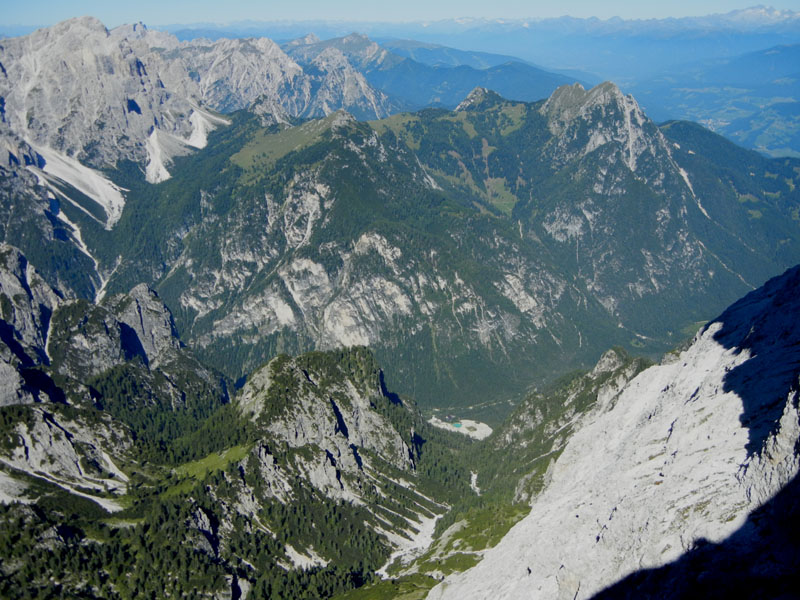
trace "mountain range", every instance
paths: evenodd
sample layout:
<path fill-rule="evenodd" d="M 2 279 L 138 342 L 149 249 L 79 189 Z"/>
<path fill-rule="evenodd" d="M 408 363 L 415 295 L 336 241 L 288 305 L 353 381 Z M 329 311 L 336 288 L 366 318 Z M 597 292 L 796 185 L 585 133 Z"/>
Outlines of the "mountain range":
<path fill-rule="evenodd" d="M 635 98 L 610 81 L 589 87 L 522 62 L 490 64 L 495 56 L 424 49 L 399 43 L 397 54 L 359 34 L 323 41 L 310 35 L 279 44 L 265 38 L 182 41 L 138 24 L 108 30 L 96 19 L 80 18 L 0 43 L 0 318 L 0 595 L 111 597 L 175 595 L 216 598 L 529 597 L 631 595 L 641 586 L 667 596 L 747 589 L 773 598 L 789 592 L 797 561 L 796 542 L 780 532 L 798 514 L 793 482 L 799 467 L 797 265 L 800 260 L 800 160 L 746 150 L 693 122 L 651 120 Z M 506 97 L 484 86 L 509 68 L 532 97 Z"/>
<path fill-rule="evenodd" d="M 523 63 L 593 85 L 611 79 L 642 102 L 653 119 L 688 119 L 698 121 L 741 144 L 774 156 L 797 155 L 800 149 L 794 137 L 798 112 L 792 85 L 796 78 L 794 68 L 782 76 L 774 72 L 776 50 L 780 54 L 782 46 L 796 46 L 800 40 L 798 12 L 758 6 L 701 17 L 654 19 L 582 19 L 567 17 L 552 19 L 452 19 L 433 22 L 397 24 L 360 22 L 242 23 L 225 26 L 170 27 L 180 39 L 269 36 L 278 39 L 292 39 L 312 31 L 322 38 L 339 38 L 357 30 L 369 35 L 387 50 L 430 66 L 494 69 L 492 82 L 478 83 L 479 74 L 462 68 L 449 75 L 459 80 L 468 75 L 474 85 L 483 85 L 515 100 L 536 100 L 521 96 L 529 82 L 527 73 L 497 67 L 505 62 Z M 763 55 L 762 64 L 755 66 L 753 59 Z M 418 87 L 414 80 L 405 80 L 410 87 Z M 770 82 L 760 81 L 772 73 Z M 428 80 L 430 72 L 418 75 Z M 438 96 L 428 93 L 434 102 Z"/>
<path fill-rule="evenodd" d="M 214 47 L 235 72 L 255 73 L 257 61 L 274 61 L 269 91 L 253 100 L 253 110 L 223 116 L 201 102 L 244 103 L 255 94 L 242 76 L 236 89 L 224 83 L 226 70 L 203 72 L 199 86 L 186 64 L 200 65 L 196 42 L 162 51 L 155 40 L 164 36 L 135 27 L 107 33 L 96 21 L 83 19 L 34 36 L 34 47 L 62 47 L 91 31 L 115 49 L 138 47 L 143 54 L 128 53 L 123 66 L 90 71 L 96 87 L 77 89 L 72 114 L 53 112 L 42 98 L 63 97 L 56 76 L 41 65 L 41 94 L 9 93 L 5 104 L 9 138 L 30 144 L 29 159 L 11 161 L 12 180 L 36 177 L 48 190 L 30 184 L 31 203 L 6 202 L 6 211 L 22 211 L 20 227 L 5 237 L 33 260 L 44 278 L 68 294 L 95 300 L 144 282 L 156 289 L 173 312 L 178 331 L 202 359 L 237 380 L 281 350 L 296 352 L 355 344 L 372 345 L 381 361 L 394 363 L 399 389 L 431 407 L 476 405 L 492 391 L 498 399 L 514 399 L 560 364 L 587 366 L 611 343 L 659 353 L 683 339 L 683 329 L 797 260 L 796 163 L 787 159 L 769 161 L 688 123 L 669 123 L 659 128 L 612 83 L 594 87 L 562 86 L 546 102 L 512 102 L 479 87 L 453 111 L 431 110 L 363 123 L 342 112 L 294 127 L 290 111 L 306 76 L 297 62 L 274 45 L 259 59 L 253 41 L 221 42 Z M 386 53 L 360 37 L 327 45 L 305 39 L 289 51 L 302 57 L 338 54 L 357 64 L 386 59 Z M 369 99 L 320 87 L 304 106 L 318 106 L 320 96 Z M 78 122 L 83 136 L 61 144 L 59 136 Z M 9 74 L 24 68 L 8 49 L 3 61 Z M 85 268 L 63 270 L 63 250 Z M 210 81 L 231 92 L 223 101 Z M 466 386 L 461 372 L 481 374 Z"/>

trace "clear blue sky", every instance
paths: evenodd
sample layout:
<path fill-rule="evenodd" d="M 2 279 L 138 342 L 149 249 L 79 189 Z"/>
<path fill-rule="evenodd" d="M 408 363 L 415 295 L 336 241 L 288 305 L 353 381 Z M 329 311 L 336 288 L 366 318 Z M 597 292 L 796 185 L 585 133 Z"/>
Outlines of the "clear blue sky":
<path fill-rule="evenodd" d="M 91 15 L 97 17 L 108 27 L 139 21 L 151 26 L 205 22 L 226 23 L 243 20 L 271 21 L 276 20 L 292 20 L 403 21 L 431 20 L 456 17 L 523 18 L 542 18 L 569 15 L 577 17 L 600 17 L 647 18 L 693 16 L 724 12 L 757 4 L 759 0 L 638 0 L 562 0 L 558 2 L 537 0 L 403 0 L 384 3 L 373 0 L 221 0 L 145 0 L 122 2 L 111 0 L 18 0 L 3 2 L 0 25 L 49 25 L 74 16 Z M 800 0 L 776 0 L 767 4 L 776 8 L 800 11 Z"/>

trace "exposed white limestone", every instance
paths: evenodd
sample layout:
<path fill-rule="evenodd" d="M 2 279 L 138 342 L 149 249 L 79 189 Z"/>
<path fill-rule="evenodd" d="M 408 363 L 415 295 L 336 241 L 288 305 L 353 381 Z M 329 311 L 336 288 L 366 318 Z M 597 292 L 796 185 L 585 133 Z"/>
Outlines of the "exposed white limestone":
<path fill-rule="evenodd" d="M 586 598 L 635 570 L 656 567 L 676 559 L 702 538 L 717 543 L 741 527 L 750 512 L 768 499 L 798 473 L 797 443 L 800 438 L 797 386 L 797 273 L 769 283 L 734 306 L 698 336 L 692 346 L 670 362 L 644 370 L 617 394 L 600 397 L 594 411 L 586 417 L 548 473 L 549 485 L 532 500 L 532 511 L 471 571 L 449 577 L 432 591 L 428 598 Z M 761 448 L 747 449 L 754 431 L 770 424 L 764 408 L 753 406 L 754 401 L 769 404 L 776 398 L 784 408 L 774 433 Z M 758 354 L 736 345 L 752 340 L 760 344 Z M 760 359 L 752 377 L 738 374 L 751 372 Z"/>
<path fill-rule="evenodd" d="M 168 180 L 171 176 L 166 167 L 166 164 L 169 159 L 162 150 L 159 140 L 159 131 L 154 128 L 144 145 L 147 153 L 146 178 L 149 183 L 159 183 Z"/>
<path fill-rule="evenodd" d="M 392 564 L 407 565 L 426 552 L 433 542 L 433 536 L 437 522 L 441 515 L 427 516 L 419 515 L 419 520 L 409 533 L 410 539 L 396 535 L 390 536 L 397 548 L 390 556 L 385 565 L 375 572 L 384 579 L 388 577 L 387 570 Z"/>
<path fill-rule="evenodd" d="M 285 552 L 294 567 L 300 569 L 304 570 L 319 566 L 324 567 L 328 565 L 330 561 L 317 554 L 312 547 L 307 548 L 304 552 L 300 552 L 288 543 L 285 547 Z"/>
<path fill-rule="evenodd" d="M 3 243 L 0 246 L 0 295 L 4 300 L 3 319 L 11 328 L 13 338 L 32 359 L 44 359 L 47 355 L 46 347 L 50 329 L 50 315 L 64 301 L 41 277 L 35 269 L 17 249 Z M 15 403 L 16 394 L 12 393 L 8 397 L 0 395 L 0 404 Z"/>
<path fill-rule="evenodd" d="M 0 470 L 0 504 L 9 504 L 14 502 L 31 503 L 36 499 L 27 497 L 26 492 L 28 486 Z"/>
<path fill-rule="evenodd" d="M 50 148 L 37 145 L 36 150 L 45 159 L 44 172 L 65 182 L 96 202 L 102 208 L 106 215 L 105 225 L 107 229 L 112 228 L 120 218 L 125 204 L 123 190 L 114 184 L 98 172 L 85 166 L 75 159 Z"/>
<path fill-rule="evenodd" d="M 131 444 L 123 432 L 117 432 L 112 429 L 107 419 L 90 427 L 80 422 L 63 419 L 40 408 L 31 408 L 32 422 L 19 422 L 15 430 L 19 441 L 13 449 L 0 453 L 0 462 L 13 469 L 17 469 L 55 484 L 64 489 L 92 500 L 111 511 L 121 510 L 121 506 L 108 495 L 125 494 L 128 478 L 108 453 L 109 449 L 119 456 Z"/>

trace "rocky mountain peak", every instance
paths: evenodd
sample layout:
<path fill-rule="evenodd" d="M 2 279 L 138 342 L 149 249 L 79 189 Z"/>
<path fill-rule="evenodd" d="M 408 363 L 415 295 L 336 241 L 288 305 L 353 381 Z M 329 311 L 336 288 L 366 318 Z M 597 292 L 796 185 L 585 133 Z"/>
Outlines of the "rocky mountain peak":
<path fill-rule="evenodd" d="M 143 39 L 149 34 L 149 30 L 145 24 L 141 22 L 130 24 L 124 24 L 114 28 L 112 31 L 115 35 L 129 39 Z"/>
<path fill-rule="evenodd" d="M 356 123 L 357 121 L 354 116 L 344 109 L 340 109 L 329 115 L 331 116 L 327 119 L 331 129 L 334 132 L 338 132 L 346 129 Z"/>
<path fill-rule="evenodd" d="M 353 32 L 345 36 L 341 40 L 343 45 L 359 45 L 369 44 L 373 43 L 370 38 L 363 34 L 357 32 Z"/>
<path fill-rule="evenodd" d="M 598 108 L 605 112 L 618 108 L 628 109 L 635 112 L 645 118 L 640 108 L 632 96 L 623 94 L 615 83 L 608 81 L 587 90 L 579 83 L 559 87 L 550 97 L 539 111 L 547 117 L 551 124 L 551 129 L 566 125 L 577 118 L 584 118 Z"/>
<path fill-rule="evenodd" d="M 286 44 L 286 47 L 289 48 L 314 44 L 321 42 L 321 40 L 318 36 L 313 33 L 309 33 L 309 34 L 291 41 Z"/>
<path fill-rule="evenodd" d="M 617 369 L 624 364 L 627 358 L 627 354 L 623 350 L 616 348 L 607 351 L 603 354 L 598 362 L 590 373 L 593 378 L 595 378 L 603 374 L 611 372 Z"/>
<path fill-rule="evenodd" d="M 455 109 L 456 112 L 471 110 L 477 110 L 485 108 L 499 101 L 503 101 L 503 98 L 498 94 L 484 87 L 475 87 L 467 96 Z"/>
<path fill-rule="evenodd" d="M 563 160 L 571 160 L 576 157 L 585 155 L 610 143 L 615 147 L 625 165 L 633 172 L 637 171 L 640 157 L 644 154 L 655 156 L 660 153 L 668 155 L 669 151 L 663 136 L 655 125 L 644 113 L 632 96 L 623 94 L 616 84 L 608 81 L 586 90 L 579 84 L 559 87 L 540 108 L 540 113 L 547 118 L 550 131 L 558 140 L 556 146 Z"/>
<path fill-rule="evenodd" d="M 66 34 L 71 34 L 77 36 L 89 34 L 108 36 L 109 32 L 103 23 L 95 17 L 91 16 L 82 16 L 65 20 L 49 28 L 44 28 L 36 31 L 32 35 L 61 37 Z"/>

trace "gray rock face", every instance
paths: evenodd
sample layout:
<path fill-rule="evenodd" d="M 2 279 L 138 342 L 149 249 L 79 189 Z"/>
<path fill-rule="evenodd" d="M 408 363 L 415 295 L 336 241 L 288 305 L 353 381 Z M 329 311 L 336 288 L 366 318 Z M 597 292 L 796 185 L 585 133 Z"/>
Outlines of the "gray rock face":
<path fill-rule="evenodd" d="M 144 163 L 148 160 L 145 142 L 155 129 L 187 139 L 192 131 L 190 98 L 173 93 L 164 87 L 160 73 L 165 67 L 152 56 L 142 55 L 142 37 L 127 38 L 124 33 L 139 33 L 135 28 L 127 28 L 112 35 L 97 19 L 86 17 L 66 21 L 23 37 L 5 40 L 0 59 L 5 68 L 0 80 L 0 93 L 5 99 L 6 117 L 12 129 L 32 144 L 47 147 L 97 167 L 114 165 L 121 157 Z"/>
<path fill-rule="evenodd" d="M 132 444 L 127 428 L 105 416 L 96 416 L 92 422 L 88 422 L 79 417 L 67 418 L 49 409 L 37 406 L 30 408 L 26 419 L 16 425 L 17 446 L 11 449 L 5 448 L 0 451 L 0 462 L 5 468 L 31 473 L 78 495 L 89 497 L 109 511 L 121 510 L 121 506 L 114 499 L 95 496 L 125 494 L 128 478 L 118 464 Z"/>
<path fill-rule="evenodd" d="M 0 307 L 3 324 L 3 345 L 7 348 L 21 361 L 29 364 L 43 362 L 48 362 L 47 347 L 51 317 L 53 312 L 62 303 L 63 298 L 52 289 L 39 275 L 34 268 L 17 249 L 3 243 L 0 247 Z"/>
<path fill-rule="evenodd" d="M 369 68 L 378 68 L 386 61 L 396 60 L 398 58 L 364 36 L 353 34 L 346 37 L 322 42 L 312 37 L 301 38 L 286 45 L 285 49 L 292 58 L 311 71 L 320 71 L 324 75 L 316 81 L 316 92 L 309 115 L 329 114 L 337 107 L 343 108 L 360 118 L 382 118 L 401 108 L 383 93 L 371 87 L 363 73 Z"/>
<path fill-rule="evenodd" d="M 532 511 L 472 570 L 445 580 L 430 593 L 429 598 L 587 598 L 632 572 L 660 567 L 705 544 L 723 544 L 732 535 L 745 556 L 747 545 L 769 546 L 776 556 L 784 556 L 788 539 L 758 519 L 748 522 L 748 515 L 777 494 L 797 476 L 800 465 L 800 417 L 797 388 L 800 375 L 799 268 L 794 268 L 742 299 L 697 335 L 692 345 L 671 362 L 649 368 L 630 381 L 615 397 L 599 401 L 594 411 L 581 424 L 550 471 L 551 478 L 545 489 L 531 501 Z M 686 562 L 674 576 L 694 580 L 701 569 L 714 579 L 714 553 L 708 553 L 703 563 Z M 743 567 L 755 578 L 773 570 L 775 560 L 768 556 L 755 557 L 757 564 Z"/>
<path fill-rule="evenodd" d="M 17 421 L 5 422 L 0 460 L 4 472 L 0 486 L 0 501 L 34 501 L 36 493 L 27 497 L 25 479 L 18 479 L 18 472 L 42 479 L 95 502 L 111 512 L 122 508 L 110 495 L 125 494 L 127 478 L 121 467 L 129 459 L 127 452 L 133 442 L 129 426 L 111 416 L 123 401 L 126 409 L 174 410 L 188 406 L 198 411 L 209 411 L 227 399 L 226 386 L 219 376 L 200 364 L 178 341 L 169 311 L 147 285 L 137 286 L 128 294 L 113 295 L 101 304 L 62 297 L 40 277 L 19 250 L 2 243 L 0 253 L 0 407 L 31 404 L 6 413 Z"/>
<path fill-rule="evenodd" d="M 643 112 L 632 96 L 623 94 L 616 85 L 610 82 L 606 82 L 587 91 L 578 84 L 558 88 L 541 107 L 540 111 L 547 119 L 549 129 L 557 142 L 550 148 L 555 166 L 560 166 L 586 155 L 607 144 L 616 152 L 620 161 L 636 176 L 663 189 L 665 177 L 679 177 L 677 167 L 672 160 L 668 143 L 656 126 Z"/>
<path fill-rule="evenodd" d="M 169 87 L 190 89 L 204 104 L 222 112 L 229 112 L 249 107 L 258 99 L 273 102 L 291 116 L 305 113 L 312 93 L 311 82 L 301 67 L 288 57 L 273 41 L 266 38 L 253 39 L 223 39 L 213 42 L 206 40 L 195 40 L 184 43 L 162 54 L 164 60 L 169 61 L 175 76 L 175 82 L 170 82 Z"/>
<path fill-rule="evenodd" d="M 131 328 L 136 335 L 149 364 L 153 367 L 158 366 L 160 360 L 171 350 L 178 350 L 180 345 L 171 314 L 152 289 L 145 284 L 139 284 L 130 291 L 126 296 L 110 299 L 108 303 L 119 321 Z"/>
<path fill-rule="evenodd" d="M 158 182 L 168 178 L 171 158 L 205 146 L 207 132 L 227 122 L 200 108 L 201 104 L 224 113 L 258 104 L 272 107 L 276 112 L 296 116 L 323 116 L 343 107 L 373 118 L 389 115 L 388 98 L 373 89 L 339 51 L 315 59 L 309 74 L 269 39 L 198 41 L 180 43 L 170 34 L 148 30 L 143 24 L 125 25 L 109 31 L 96 18 L 84 17 L 66 21 L 23 37 L 5 40 L 0 52 L 0 96 L 4 97 L 3 118 L 14 132 L 40 150 L 50 164 L 45 170 L 63 179 L 69 170 L 73 180 L 81 179 L 80 169 L 70 159 L 97 168 L 115 166 L 120 159 L 127 159 L 146 166 L 147 181 Z M 107 211 L 109 227 L 118 219 L 121 206 Z"/>
<path fill-rule="evenodd" d="M 346 36 L 323 41 L 312 34 L 296 39 L 283 46 L 288 55 L 301 64 L 313 63 L 319 56 L 334 49 L 336 54 L 346 57 L 350 64 L 360 70 L 379 67 L 384 64 L 397 62 L 403 59 L 393 54 L 365 36 L 357 33 L 353 33 Z"/>
<path fill-rule="evenodd" d="M 183 349 L 176 335 L 171 314 L 152 290 L 143 284 L 136 287 L 128 294 L 111 296 L 98 305 L 92 305 L 82 299 L 64 303 L 55 313 L 51 336 L 53 369 L 77 382 L 86 382 L 93 378 L 103 375 L 113 368 L 133 364 L 140 396 L 131 399 L 136 403 L 158 402 L 175 408 L 185 405 L 187 398 L 203 398 L 211 393 L 223 399 L 226 395 L 218 376 L 198 362 L 189 352 Z"/>
<path fill-rule="evenodd" d="M 253 450 L 245 468 L 257 467 L 267 486 L 268 495 L 284 501 L 293 494 L 290 482 L 298 478 L 328 497 L 358 504 L 370 504 L 375 488 L 394 483 L 386 479 L 375 458 L 414 478 L 409 444 L 410 432 L 398 430 L 376 407 L 391 402 L 382 393 L 374 361 L 364 348 L 343 351 L 344 363 L 331 362 L 336 354 L 313 353 L 296 358 L 278 357 L 251 375 L 237 400 L 240 411 L 255 421 L 262 432 L 264 442 Z M 285 453 L 295 458 L 279 466 L 268 447 L 286 448 Z M 343 366 L 349 357 L 350 363 L 360 365 L 348 373 Z"/>
<path fill-rule="evenodd" d="M 39 401 L 64 401 L 64 392 L 57 390 L 47 373 L 50 369 L 72 380 L 73 392 L 88 402 L 87 391 L 83 386 L 88 380 L 131 361 L 137 362 L 143 388 L 174 406 L 182 405 L 188 396 L 205 395 L 211 390 L 224 397 L 219 377 L 197 362 L 189 352 L 183 349 L 177 337 L 171 314 L 155 293 L 144 284 L 135 287 L 130 293 L 112 296 L 97 306 L 85 300 L 64 298 L 44 281 L 16 248 L 3 244 L 0 249 L 0 371 L 4 374 L 0 391 L 0 405 L 21 404 Z"/>
<path fill-rule="evenodd" d="M 331 487 L 331 478 L 324 474 L 332 466 L 333 482 L 342 477 L 336 476 L 337 469 L 354 475 L 364 469 L 363 459 L 359 455 L 359 450 L 367 450 L 401 471 L 412 468 L 409 447 L 389 420 L 376 411 L 373 404 L 377 402 L 389 402 L 381 393 L 377 377 L 360 381 L 346 376 L 332 382 L 331 371 L 304 365 L 301 359 L 288 359 L 280 356 L 255 373 L 245 386 L 239 399 L 240 409 L 265 425 L 270 438 L 286 444 L 290 448 L 312 447 L 328 458 L 320 461 L 323 470 L 309 473 L 310 483 L 326 489 Z M 294 392 L 286 401 L 290 403 L 282 410 L 276 410 L 270 403 L 289 384 Z M 336 483 L 333 487 L 342 490 L 344 484 Z"/>

